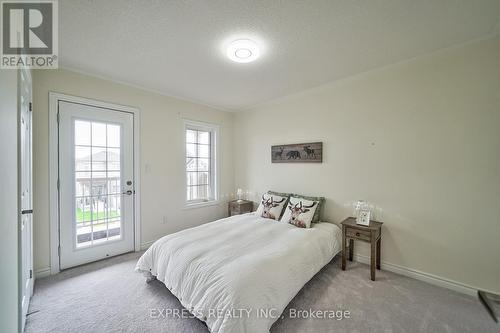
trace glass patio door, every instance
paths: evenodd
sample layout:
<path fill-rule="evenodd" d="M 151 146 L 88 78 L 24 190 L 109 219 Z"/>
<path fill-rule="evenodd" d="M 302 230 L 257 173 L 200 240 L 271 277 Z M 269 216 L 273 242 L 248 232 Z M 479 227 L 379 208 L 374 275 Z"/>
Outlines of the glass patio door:
<path fill-rule="evenodd" d="M 60 265 L 62 269 L 94 261 L 134 250 L 134 223 L 133 134 L 133 114 L 81 104 L 60 101 L 58 106 L 59 114 L 59 181 L 60 233 Z"/>

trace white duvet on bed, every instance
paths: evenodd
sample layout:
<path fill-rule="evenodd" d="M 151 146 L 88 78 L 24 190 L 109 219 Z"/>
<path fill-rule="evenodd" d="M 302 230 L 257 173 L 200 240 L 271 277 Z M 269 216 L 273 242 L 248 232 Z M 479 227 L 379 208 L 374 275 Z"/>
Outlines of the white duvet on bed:
<path fill-rule="evenodd" d="M 271 326 L 302 287 L 326 264 L 339 252 L 341 243 L 341 231 L 336 225 L 328 223 L 315 223 L 311 229 L 298 228 L 292 225 L 259 217 L 252 213 L 230 217 L 165 236 L 154 243 L 137 262 L 136 270 L 154 276 L 165 284 L 168 288 L 192 314 L 204 321 L 212 333 L 235 332 L 268 332 Z"/>

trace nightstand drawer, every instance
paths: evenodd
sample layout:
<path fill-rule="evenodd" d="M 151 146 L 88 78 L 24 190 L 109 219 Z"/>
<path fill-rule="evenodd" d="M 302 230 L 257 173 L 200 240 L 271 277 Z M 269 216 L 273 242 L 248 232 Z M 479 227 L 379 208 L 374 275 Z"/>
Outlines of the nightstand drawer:
<path fill-rule="evenodd" d="M 362 230 L 351 228 L 347 228 L 346 231 L 346 236 L 349 238 L 353 238 L 366 241 L 369 242 L 371 241 L 371 232 L 368 230 Z"/>
<path fill-rule="evenodd" d="M 238 215 L 242 212 L 240 212 L 240 208 L 238 205 L 237 207 L 233 206 L 230 209 L 230 215 Z"/>

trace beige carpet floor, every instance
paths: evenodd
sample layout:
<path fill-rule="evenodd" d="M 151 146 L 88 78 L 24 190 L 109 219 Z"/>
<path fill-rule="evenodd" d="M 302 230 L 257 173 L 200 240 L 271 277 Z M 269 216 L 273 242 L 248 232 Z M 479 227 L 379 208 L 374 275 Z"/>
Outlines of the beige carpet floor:
<path fill-rule="evenodd" d="M 378 272 L 377 281 L 373 282 L 369 279 L 369 266 L 357 263 L 349 263 L 347 271 L 340 271 L 338 256 L 308 282 L 292 301 L 284 312 L 284 316 L 273 325 L 270 332 L 483 332 L 500 332 L 500 326 L 495 324 L 485 311 L 477 298 L 465 295 L 385 271 Z M 204 323 L 196 319 L 152 318 L 157 309 L 183 309 L 178 300 L 158 281 L 147 284 L 142 276 L 133 270 L 139 254 L 132 253 L 68 270 L 54 276 L 37 280 L 26 326 L 26 333 L 65 332 L 209 332 Z M 341 310 L 350 312 L 350 318 L 340 319 L 290 319 L 290 309 L 313 310 Z"/>

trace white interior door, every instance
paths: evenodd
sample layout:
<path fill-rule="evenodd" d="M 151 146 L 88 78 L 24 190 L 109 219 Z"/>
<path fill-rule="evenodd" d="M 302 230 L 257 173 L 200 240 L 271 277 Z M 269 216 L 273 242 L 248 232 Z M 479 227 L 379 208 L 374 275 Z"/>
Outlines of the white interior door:
<path fill-rule="evenodd" d="M 19 154 L 20 158 L 19 188 L 20 186 L 20 207 L 21 211 L 20 218 L 20 239 L 21 243 L 20 250 L 20 275 L 21 325 L 22 332 L 23 331 L 30 300 L 33 293 L 33 263 L 32 240 L 32 135 L 32 129 L 31 125 L 32 121 L 31 112 L 32 88 L 30 72 L 26 70 L 19 70 L 19 93 L 20 119 L 19 123 L 20 143 Z"/>
<path fill-rule="evenodd" d="M 130 113 L 70 102 L 58 101 L 59 134 L 59 180 L 60 240 L 60 268 L 63 269 L 135 250 L 134 249 L 134 172 L 133 129 L 134 115 Z"/>

